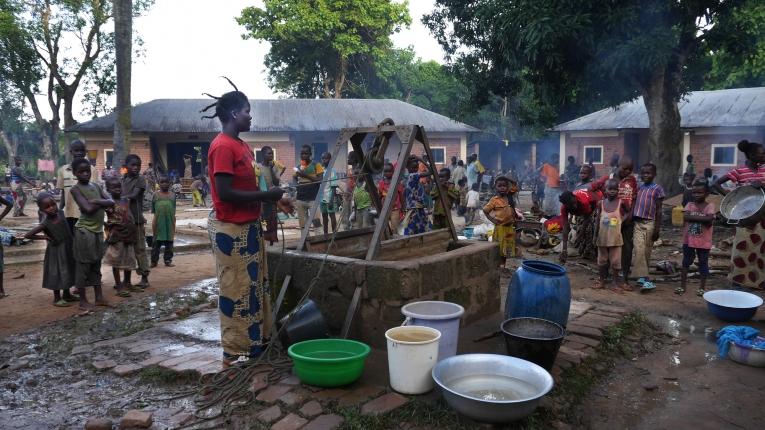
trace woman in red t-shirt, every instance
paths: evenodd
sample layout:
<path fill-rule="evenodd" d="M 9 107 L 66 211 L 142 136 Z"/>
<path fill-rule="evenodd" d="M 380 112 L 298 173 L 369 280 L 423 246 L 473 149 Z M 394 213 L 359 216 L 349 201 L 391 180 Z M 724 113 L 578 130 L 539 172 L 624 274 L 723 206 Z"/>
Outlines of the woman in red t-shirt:
<path fill-rule="evenodd" d="M 211 192 L 214 209 L 208 219 L 208 229 L 216 262 L 219 291 L 219 305 L 221 324 L 221 339 L 225 367 L 233 362 L 257 357 L 264 351 L 271 334 L 271 303 L 265 263 L 265 247 L 260 216 L 262 202 L 277 202 L 277 207 L 284 212 L 292 212 L 290 201 L 282 199 L 283 191 L 277 187 L 267 191 L 260 191 L 256 174 L 253 152 L 247 144 L 239 138 L 239 133 L 249 131 L 251 122 L 250 105 L 246 95 L 239 91 L 233 91 L 223 95 L 202 111 L 215 107 L 215 114 L 205 118 L 218 118 L 222 125 L 222 132 L 212 141 L 208 154 L 208 169 L 211 180 Z"/>

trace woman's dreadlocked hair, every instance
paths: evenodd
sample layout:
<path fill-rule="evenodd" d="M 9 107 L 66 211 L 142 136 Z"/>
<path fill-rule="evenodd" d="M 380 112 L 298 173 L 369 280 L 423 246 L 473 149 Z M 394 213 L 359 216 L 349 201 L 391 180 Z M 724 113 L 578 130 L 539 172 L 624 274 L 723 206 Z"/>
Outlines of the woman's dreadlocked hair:
<path fill-rule="evenodd" d="M 240 110 L 249 103 L 248 97 L 236 87 L 231 80 L 224 76 L 223 76 L 235 90 L 227 93 L 226 93 L 219 97 L 214 96 L 208 93 L 204 93 L 202 94 L 217 100 L 200 111 L 200 113 L 206 112 L 214 107 L 216 112 L 212 115 L 206 115 L 202 117 L 210 119 L 218 117 L 222 124 L 229 121 L 233 118 L 231 112 Z"/>

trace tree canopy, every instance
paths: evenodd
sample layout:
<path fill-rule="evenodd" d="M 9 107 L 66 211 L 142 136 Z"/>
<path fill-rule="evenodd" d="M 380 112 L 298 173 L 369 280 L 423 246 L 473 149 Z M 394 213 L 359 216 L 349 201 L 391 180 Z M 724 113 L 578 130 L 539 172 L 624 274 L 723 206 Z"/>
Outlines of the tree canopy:
<path fill-rule="evenodd" d="M 266 41 L 272 45 L 264 61 L 268 74 L 269 86 L 274 90 L 298 97 L 342 98 L 353 84 L 348 77 L 369 62 L 381 57 L 391 46 L 390 36 L 411 22 L 406 2 L 396 3 L 389 0 L 265 0 L 263 8 L 253 6 L 244 9 L 236 21 L 248 31 L 242 37 Z"/>
<path fill-rule="evenodd" d="M 114 62 L 114 34 L 107 24 L 113 19 L 112 2 L 103 0 L 0 0 L 0 64 L 0 69 L 6 79 L 23 94 L 34 115 L 38 127 L 43 131 L 43 151 L 42 156 L 49 159 L 55 155 L 57 137 L 62 125 L 68 127 L 76 123 L 73 112 L 79 90 L 84 87 L 87 92 L 80 97 L 91 106 L 91 113 L 104 112 L 106 97 L 114 93 L 115 87 Z M 50 119 L 44 119 L 35 97 L 42 82 L 51 115 Z M 154 0 L 135 0 L 133 12 L 138 14 L 152 4 Z"/>
<path fill-rule="evenodd" d="M 754 87 L 765 86 L 765 3 L 752 1 L 745 6 L 734 11 L 731 17 L 731 23 L 734 28 L 737 43 L 730 43 L 713 52 L 709 53 L 707 57 L 708 63 L 704 66 L 708 66 L 703 85 L 705 89 L 716 89 Z"/>
<path fill-rule="evenodd" d="M 648 0 L 640 1 L 585 0 L 574 2 L 523 0 L 483 0 L 472 2 L 453 0 L 437 0 L 437 9 L 423 20 L 452 57 L 482 89 L 478 93 L 512 96 L 519 94 L 525 82 L 530 84 L 534 99 L 561 112 L 573 111 L 570 106 L 597 103 L 613 105 L 642 96 L 649 116 L 649 156 L 659 167 L 658 181 L 670 189 L 677 184 L 676 177 L 680 170 L 681 146 L 680 118 L 677 103 L 684 93 L 700 84 L 709 52 L 731 52 L 730 61 L 745 57 L 756 48 L 753 44 L 740 44 L 747 39 L 742 32 L 742 13 L 760 3 L 752 0 Z"/>

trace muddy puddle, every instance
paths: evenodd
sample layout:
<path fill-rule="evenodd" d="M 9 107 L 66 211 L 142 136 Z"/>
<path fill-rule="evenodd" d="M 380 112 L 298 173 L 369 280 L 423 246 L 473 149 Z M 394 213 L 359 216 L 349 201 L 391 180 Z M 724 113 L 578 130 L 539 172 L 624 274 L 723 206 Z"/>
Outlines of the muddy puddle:
<path fill-rule="evenodd" d="M 581 407 L 582 425 L 594 429 L 628 428 L 633 429 L 684 428 L 735 428 L 750 429 L 761 428 L 761 400 L 765 390 L 765 373 L 761 369 L 749 367 L 719 357 L 715 339 L 716 332 L 728 324 L 705 315 L 673 316 L 647 315 L 659 332 L 654 336 L 641 339 L 644 354 L 635 354 L 618 363 L 608 378 L 600 383 L 583 401 Z M 765 326 L 761 322 L 751 321 L 746 324 L 763 330 Z"/>
<path fill-rule="evenodd" d="M 7 337 L 0 342 L 0 429 L 82 429 L 88 417 L 110 417 L 116 421 L 130 408 L 146 408 L 155 410 L 156 419 L 161 422 L 181 409 L 190 409 L 189 399 L 162 400 L 167 394 L 190 386 L 191 381 L 172 382 L 147 380 L 139 374 L 128 377 L 120 377 L 108 371 L 98 372 L 90 363 L 100 360 L 114 360 L 124 363 L 125 358 L 118 349 L 97 349 L 76 355 L 71 355 L 72 348 L 103 340 L 124 337 L 147 329 L 181 309 L 203 306 L 216 298 L 217 284 L 215 279 L 209 279 L 186 286 L 172 293 L 149 294 L 138 300 L 122 304 L 119 308 L 80 318 L 73 317 L 26 333 Z M 182 342 L 187 339 L 191 342 L 203 325 L 202 321 L 194 321 L 195 314 L 188 319 L 193 323 L 186 326 L 187 332 L 172 333 Z M 202 337 L 206 340 L 211 339 L 209 330 Z"/>

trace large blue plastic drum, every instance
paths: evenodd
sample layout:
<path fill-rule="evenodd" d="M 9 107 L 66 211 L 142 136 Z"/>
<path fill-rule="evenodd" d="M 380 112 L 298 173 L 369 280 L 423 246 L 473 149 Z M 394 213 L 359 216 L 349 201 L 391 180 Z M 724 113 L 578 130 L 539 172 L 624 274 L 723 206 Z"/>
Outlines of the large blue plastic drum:
<path fill-rule="evenodd" d="M 571 296 L 570 284 L 565 267 L 553 263 L 536 260 L 528 260 L 523 262 L 521 267 L 514 273 L 507 291 L 506 301 L 505 318 L 530 317 L 552 321 L 566 327 L 570 308 Z"/>

